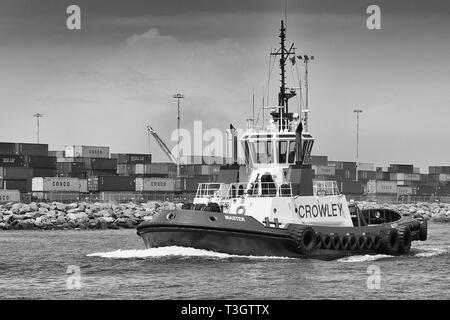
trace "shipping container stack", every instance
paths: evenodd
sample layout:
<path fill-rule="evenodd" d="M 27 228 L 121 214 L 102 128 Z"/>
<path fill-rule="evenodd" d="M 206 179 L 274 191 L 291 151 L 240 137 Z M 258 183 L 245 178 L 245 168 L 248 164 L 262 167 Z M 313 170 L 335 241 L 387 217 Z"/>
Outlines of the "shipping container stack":
<path fill-rule="evenodd" d="M 426 177 L 422 176 L 422 178 L 426 179 L 427 183 L 424 184 L 429 191 L 433 190 L 436 195 L 441 196 L 450 196 L 450 166 L 429 166 L 429 172 Z"/>
<path fill-rule="evenodd" d="M 55 176 L 56 172 L 56 157 L 48 155 L 48 144 L 16 143 L 0 142 L 0 189 L 18 190 L 22 193 L 27 193 L 31 192 L 31 178 L 36 177 Z"/>

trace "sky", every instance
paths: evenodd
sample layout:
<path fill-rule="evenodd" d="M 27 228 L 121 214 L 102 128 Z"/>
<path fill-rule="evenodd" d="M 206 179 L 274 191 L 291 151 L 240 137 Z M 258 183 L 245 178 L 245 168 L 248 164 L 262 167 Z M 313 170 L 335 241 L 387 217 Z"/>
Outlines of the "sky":
<path fill-rule="evenodd" d="M 36 142 L 36 112 L 45 114 L 40 123 L 40 142 L 49 144 L 50 150 L 61 150 L 73 144 L 111 146 L 111 152 L 149 153 L 149 139 L 145 125 L 150 124 L 170 146 L 175 145 L 170 136 L 177 125 L 176 100 L 171 96 L 179 91 L 186 96 L 181 101 L 181 127 L 191 131 L 195 120 L 203 120 L 203 127 L 224 130 L 232 123 L 237 127 L 245 128 L 245 119 L 252 117 L 252 99 L 254 94 L 257 115 L 263 99 L 271 105 L 275 105 L 280 76 L 275 64 L 268 86 L 270 50 L 278 48 L 280 20 L 284 18 L 286 8 L 288 22 L 287 43 L 295 42 L 296 54 L 314 55 L 315 59 L 309 65 L 309 79 L 310 131 L 316 139 L 313 154 L 328 155 L 331 160 L 354 160 L 356 151 L 356 117 L 352 110 L 361 108 L 359 146 L 360 161 L 386 166 L 390 163 L 409 163 L 420 167 L 426 173 L 428 165 L 450 165 L 449 131 L 450 117 L 450 1 L 307 0 L 269 1 L 265 0 L 229 1 L 201 0 L 129 1 L 107 0 L 84 1 L 46 0 L 0 0 L 0 141 L 23 142 Z M 66 25 L 66 7 L 76 3 L 81 9 L 81 30 L 67 30 Z M 366 8 L 373 3 L 381 7 L 381 30 L 368 30 Z M 150 150 L 156 161 L 168 161 L 152 137 Z M 297 68 L 287 65 L 288 79 L 291 86 L 298 86 Z M 291 99 L 291 111 L 298 111 L 298 97 Z M 304 69 L 300 62 L 297 66 L 301 79 Z"/>

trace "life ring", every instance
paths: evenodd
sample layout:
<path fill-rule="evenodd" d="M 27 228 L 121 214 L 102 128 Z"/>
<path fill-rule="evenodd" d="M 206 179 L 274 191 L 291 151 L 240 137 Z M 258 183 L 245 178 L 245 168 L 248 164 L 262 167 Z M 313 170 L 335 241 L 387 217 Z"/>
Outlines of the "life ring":
<path fill-rule="evenodd" d="M 403 225 L 398 228 L 399 239 L 399 247 L 398 251 L 401 255 L 402 254 L 409 252 L 411 245 L 412 238 L 411 231 L 408 225 Z"/>
<path fill-rule="evenodd" d="M 356 236 L 355 235 L 351 235 L 349 241 L 349 246 L 350 250 L 355 250 L 357 249 L 358 241 Z"/>
<path fill-rule="evenodd" d="M 340 248 L 340 240 L 338 235 L 334 235 L 332 238 L 332 244 L 331 246 L 333 250 L 339 250 Z"/>
<path fill-rule="evenodd" d="M 323 249 L 330 249 L 331 247 L 331 239 L 330 235 L 326 234 L 321 236 L 322 237 L 321 244 Z"/>
<path fill-rule="evenodd" d="M 245 206 L 243 205 L 241 205 L 237 207 L 236 210 L 236 214 L 239 214 L 244 215 L 246 211 Z"/>
<path fill-rule="evenodd" d="M 294 251 L 301 254 L 309 254 L 316 249 L 316 235 L 312 227 L 299 225 L 294 225 L 290 233 L 291 242 L 291 246 Z"/>
<path fill-rule="evenodd" d="M 381 246 L 382 252 L 387 254 L 394 255 L 398 255 L 399 251 L 399 234 L 397 230 L 398 229 L 389 229 L 386 234 L 384 238 L 382 240 Z"/>
<path fill-rule="evenodd" d="M 349 237 L 345 235 L 343 235 L 339 237 L 340 243 L 340 248 L 343 250 L 348 250 L 350 245 L 349 241 Z"/>

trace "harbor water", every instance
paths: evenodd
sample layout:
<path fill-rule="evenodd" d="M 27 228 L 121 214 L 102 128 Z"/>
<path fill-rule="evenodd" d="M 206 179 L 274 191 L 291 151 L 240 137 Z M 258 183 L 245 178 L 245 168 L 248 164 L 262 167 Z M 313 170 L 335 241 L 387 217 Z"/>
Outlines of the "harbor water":
<path fill-rule="evenodd" d="M 434 223 L 429 226 L 428 240 L 424 242 L 414 241 L 409 255 L 397 257 L 383 255 L 369 256 L 353 256 L 333 261 L 267 257 L 242 257 L 187 248 L 174 247 L 146 249 L 134 230 L 103 230 L 91 231 L 83 230 L 61 231 L 0 231 L 0 244 L 2 251 L 0 258 L 0 299 L 450 299 L 450 289 L 449 264 L 450 260 L 450 225 Z"/>

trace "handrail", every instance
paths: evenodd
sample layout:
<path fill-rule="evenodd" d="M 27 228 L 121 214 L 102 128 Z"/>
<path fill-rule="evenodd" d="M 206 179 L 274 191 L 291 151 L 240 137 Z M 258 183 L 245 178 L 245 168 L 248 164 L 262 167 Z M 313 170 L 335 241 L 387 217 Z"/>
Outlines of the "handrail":
<path fill-rule="evenodd" d="M 293 197 L 292 186 L 291 182 L 277 186 L 272 182 L 265 182 L 251 183 L 243 182 L 241 183 L 231 183 L 228 189 L 227 194 L 226 200 L 245 196 L 248 197 Z"/>

